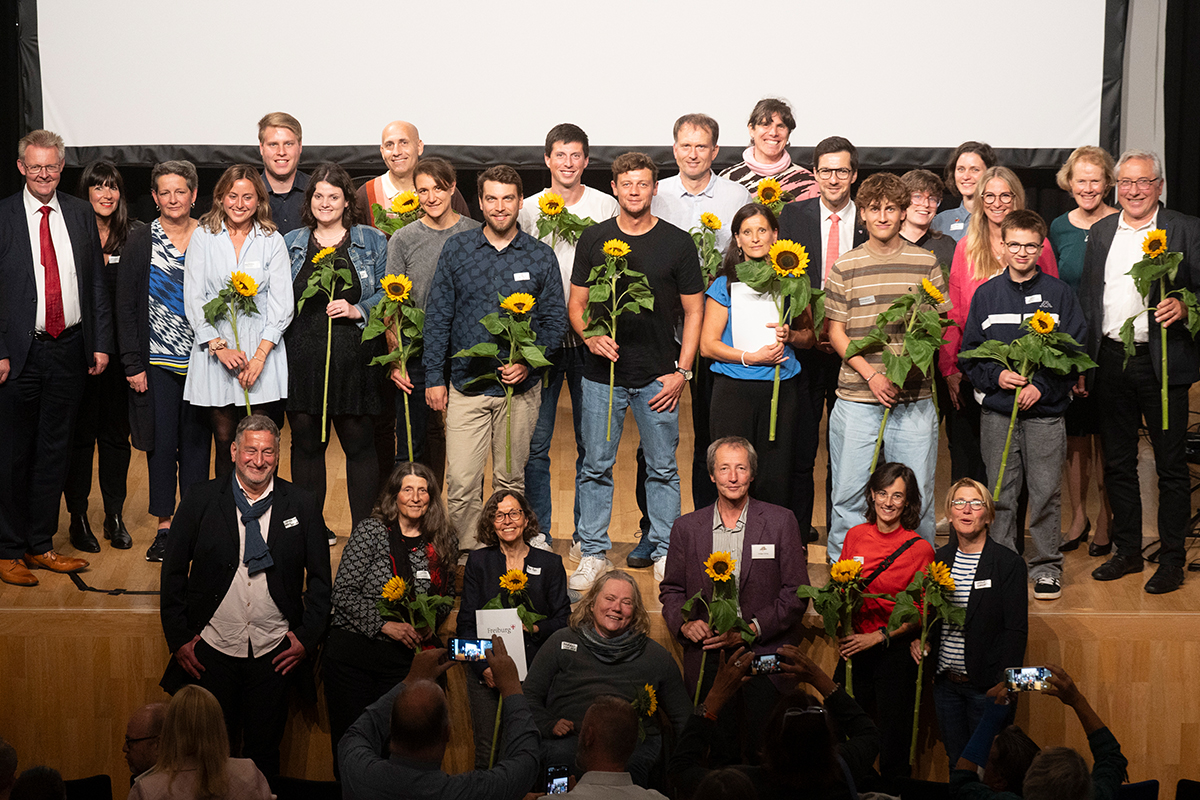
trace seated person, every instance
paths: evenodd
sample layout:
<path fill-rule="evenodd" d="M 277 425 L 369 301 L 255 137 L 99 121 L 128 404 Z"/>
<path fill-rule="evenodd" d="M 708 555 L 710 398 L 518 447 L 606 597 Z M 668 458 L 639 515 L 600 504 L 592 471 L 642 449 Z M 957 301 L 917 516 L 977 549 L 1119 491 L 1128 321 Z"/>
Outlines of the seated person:
<path fill-rule="evenodd" d="M 569 627 L 557 631 L 539 650 L 525 679 L 525 688 L 542 740 L 542 765 L 568 765 L 579 775 L 575 757 L 583 718 L 589 706 L 599 695 L 614 695 L 631 701 L 645 685 L 655 690 L 657 702 L 679 734 L 693 709 L 686 693 L 678 667 L 668 651 L 649 637 L 650 623 L 638 586 L 627 572 L 616 570 L 599 577 L 572 613 Z M 628 760 L 627 769 L 636 784 L 646 788 L 650 770 L 658 757 L 663 742 L 656 718 L 643 720 L 646 735 Z"/>
<path fill-rule="evenodd" d="M 630 702 L 623 698 L 608 695 L 597 697 L 585 714 L 576 754 L 576 764 L 585 772 L 565 796 L 576 798 L 593 798 L 603 800 L 617 796 L 624 798 L 666 798 L 659 792 L 634 786 L 626 765 L 637 744 L 638 730 L 637 713 Z"/>
<path fill-rule="evenodd" d="M 58 770 L 45 766 L 36 766 L 23 771 L 12 784 L 10 800 L 66 800 L 67 796 L 64 780 Z"/>
<path fill-rule="evenodd" d="M 407 678 L 370 706 L 342 738 L 339 748 L 340 773 L 345 797 L 361 800 L 393 800 L 402 786 L 406 800 L 510 800 L 521 797 L 532 786 L 538 772 L 538 735 L 513 662 L 499 637 L 495 637 L 487 660 L 503 702 L 503 727 L 505 732 L 495 768 L 449 776 L 440 768 L 450 737 L 449 709 L 444 692 L 434 681 L 456 662 L 441 662 L 447 651 L 443 648 L 425 650 L 414 656 Z"/>
<path fill-rule="evenodd" d="M 167 707 L 166 703 L 158 702 L 141 706 L 131 715 L 126 727 L 123 748 L 124 755 L 131 772 L 130 785 L 139 777 L 153 767 L 158 759 L 159 745 Z"/>

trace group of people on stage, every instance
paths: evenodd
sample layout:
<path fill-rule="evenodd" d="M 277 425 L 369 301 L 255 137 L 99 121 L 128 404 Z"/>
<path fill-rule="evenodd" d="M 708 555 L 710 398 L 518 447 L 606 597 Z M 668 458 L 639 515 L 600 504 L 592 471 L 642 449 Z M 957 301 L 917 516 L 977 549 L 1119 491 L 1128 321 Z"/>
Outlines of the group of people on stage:
<path fill-rule="evenodd" d="M 586 132 L 560 123 L 545 138 L 550 187 L 529 198 L 515 169 L 492 165 L 475 182 L 483 224 L 470 218 L 452 164 L 423 155 L 417 128 L 400 120 L 384 127 L 381 150 L 388 172 L 358 188 L 337 163 L 301 172 L 302 126 L 290 114 L 269 113 L 258 124 L 264 170 L 235 164 L 217 180 L 211 210 L 194 220 L 199 178 L 186 160 L 155 164 L 150 188 L 161 215 L 147 226 L 130 219 L 120 173 L 104 162 L 87 166 L 76 198 L 58 191 L 66 150 L 57 134 L 36 130 L 20 140 L 18 165 L 27 185 L 0 210 L 0 580 L 34 586 L 36 569 L 75 573 L 89 564 L 53 550 L 59 494 L 66 493 L 75 549 L 100 552 L 86 513 L 93 449 L 98 446 L 105 536 L 117 549 L 133 545 L 122 516 L 130 444 L 148 453 L 150 512 L 160 522 L 146 559 L 162 562 L 162 620 L 172 658 L 163 687 L 199 683 L 216 697 L 241 748 L 267 775 L 276 775 L 290 681 L 322 646 L 323 683 L 342 780 L 353 781 L 378 758 L 389 703 L 410 703 L 435 736 L 411 736 L 412 747 L 437 740 L 436 691 L 400 685 L 410 670 L 437 677 L 415 654 L 437 646 L 448 603 L 426 621 L 385 616 L 380 593 L 395 579 L 411 594 L 452 597 L 465 560 L 457 633 L 476 639 L 474 612 L 495 601 L 515 573 L 537 622 L 525 625 L 526 704 L 502 652 L 469 679 L 477 767 L 490 763 L 492 731 L 533 725 L 544 765 L 572 766 L 593 699 L 632 696 L 642 684 L 684 738 L 694 688 L 734 699 L 721 677 L 750 663 L 746 653 L 782 653 L 788 675 L 752 677 L 709 732 L 729 763 L 770 750 L 765 731 L 789 737 L 811 696 L 779 711 L 798 675 L 822 693 L 860 731 L 860 755 L 878 746 L 885 777 L 907 774 L 914 664 L 934 657 L 940 728 L 953 764 L 986 709 L 985 691 L 1024 656 L 1028 580 L 1038 600 L 1060 597 L 1063 553 L 1087 542 L 1086 496 L 1093 476 L 1105 501 L 1089 553 L 1110 556 L 1092 575 L 1106 581 L 1143 570 L 1136 439 L 1144 418 L 1159 471 L 1159 565 L 1145 591 L 1162 594 L 1182 586 L 1189 496 L 1185 449 L 1189 389 L 1200 368 L 1181 289 L 1194 290 L 1189 259 L 1200 250 L 1200 221 L 1162 208 L 1163 169 L 1154 153 L 1078 148 L 1058 176 L 1079 206 L 1049 226 L 1025 205 L 1022 184 L 985 143 L 967 142 L 954 151 L 943 178 L 925 169 L 859 178 L 856 146 L 837 135 L 817 143 L 810 168 L 793 163 L 786 147 L 796 123 L 786 102 L 767 98 L 752 109 L 742 161 L 717 175 L 718 123 L 702 113 L 680 116 L 673 131 L 677 175 L 661 180 L 651 158 L 633 151 L 613 160 L 610 196 L 581 182 L 590 159 Z M 933 559 L 939 415 L 946 418 L 953 486 L 944 508 L 952 540 L 936 557 L 950 566 L 969 625 L 943 627 L 936 655 L 919 652 L 912 624 L 890 629 L 887 601 L 866 602 L 838 651 L 858 664 L 856 705 L 798 651 L 820 426 L 828 412 L 828 561 L 859 560 L 872 592 L 897 591 Z M 609 560 L 614 468 L 627 409 L 637 424 L 641 537 L 625 563 L 654 571 L 669 631 L 684 647 L 684 675 L 653 640 L 637 583 Z M 824 290 L 824 325 L 807 309 L 791 308 L 749 347 L 736 315 L 749 307 L 739 265 L 772 261 L 784 240 L 813 288 Z M 570 391 L 576 454 L 570 576 L 552 550 L 551 442 L 562 384 Z M 1027 371 L 959 354 L 1013 341 L 1030 331 L 1067 333 L 1096 369 Z M 327 548 L 337 540 L 324 521 L 326 440 L 332 427 L 344 451 L 352 531 L 334 582 Z M 903 377 L 891 370 L 916 316 L 880 316 L 905 295 L 933 310 L 947 341 Z M 729 552 L 744 628 L 722 630 L 686 599 L 713 595 L 705 558 Z M 678 400 L 690 384 L 695 432 L 693 512 L 681 516 Z M 1142 295 L 1128 273 L 1161 229 L 1161 253 L 1180 254 L 1174 276 Z M 625 764 L 636 782 L 648 783 L 662 742 L 657 718 L 647 719 Z M 407 362 L 371 363 L 404 344 L 405 304 L 424 314 L 422 351 Z M 291 429 L 291 484 L 275 476 L 284 419 Z M 1067 464 L 1073 523 L 1063 539 L 1058 485 Z M 721 264 L 709 278 L 701 269 L 703 230 L 711 233 Z M 636 298 L 616 315 L 600 306 L 608 296 Z M 537 338 L 508 353 L 516 325 Z M 364 329 L 383 315 L 387 335 L 364 339 Z M 616 283 L 599 292 L 596 276 L 616 266 Z M 489 455 L 494 496 L 481 495 Z M 1032 546 L 1017 555 L 1027 514 Z M 937 214 L 947 191 L 962 205 Z M 1133 316 L 1131 356 L 1121 340 Z"/>

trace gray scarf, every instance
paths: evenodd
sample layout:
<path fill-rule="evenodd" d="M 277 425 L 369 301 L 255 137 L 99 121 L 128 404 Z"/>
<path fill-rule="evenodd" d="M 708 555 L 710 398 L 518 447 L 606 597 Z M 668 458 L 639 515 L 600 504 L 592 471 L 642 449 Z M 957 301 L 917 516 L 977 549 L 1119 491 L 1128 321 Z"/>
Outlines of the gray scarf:
<path fill-rule="evenodd" d="M 638 632 L 632 628 L 615 637 L 605 638 L 596 631 L 593 623 L 589 622 L 580 627 L 577 631 L 586 647 L 599 662 L 606 664 L 621 663 L 639 657 L 644 651 L 647 639 L 646 635 Z"/>

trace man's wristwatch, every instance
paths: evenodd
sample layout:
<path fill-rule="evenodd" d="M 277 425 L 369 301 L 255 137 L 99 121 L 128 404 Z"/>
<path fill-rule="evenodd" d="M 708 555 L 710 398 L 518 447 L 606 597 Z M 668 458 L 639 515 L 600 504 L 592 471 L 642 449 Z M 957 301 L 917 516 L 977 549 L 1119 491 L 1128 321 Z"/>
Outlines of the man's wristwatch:
<path fill-rule="evenodd" d="M 693 378 L 694 373 L 690 370 L 679 366 L 678 362 L 676 362 L 676 367 L 675 371 L 683 376 L 685 380 L 690 382 Z"/>

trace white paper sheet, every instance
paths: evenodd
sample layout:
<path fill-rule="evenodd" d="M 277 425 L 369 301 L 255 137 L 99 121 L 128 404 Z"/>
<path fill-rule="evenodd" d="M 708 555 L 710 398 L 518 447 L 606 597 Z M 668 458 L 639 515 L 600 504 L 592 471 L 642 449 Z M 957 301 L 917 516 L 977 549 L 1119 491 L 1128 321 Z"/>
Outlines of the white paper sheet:
<path fill-rule="evenodd" d="M 477 634 L 478 638 L 489 638 L 497 634 L 503 639 L 507 652 L 513 659 L 517 667 L 519 677 L 522 681 L 526 678 L 527 668 L 522 626 L 516 609 L 508 609 L 476 610 Z"/>
<path fill-rule="evenodd" d="M 766 327 L 768 323 L 778 323 L 778 310 L 771 295 L 756 292 L 740 281 L 732 284 L 730 292 L 731 300 L 730 312 L 732 323 L 732 346 L 737 349 L 752 352 L 775 342 L 775 329 Z"/>

